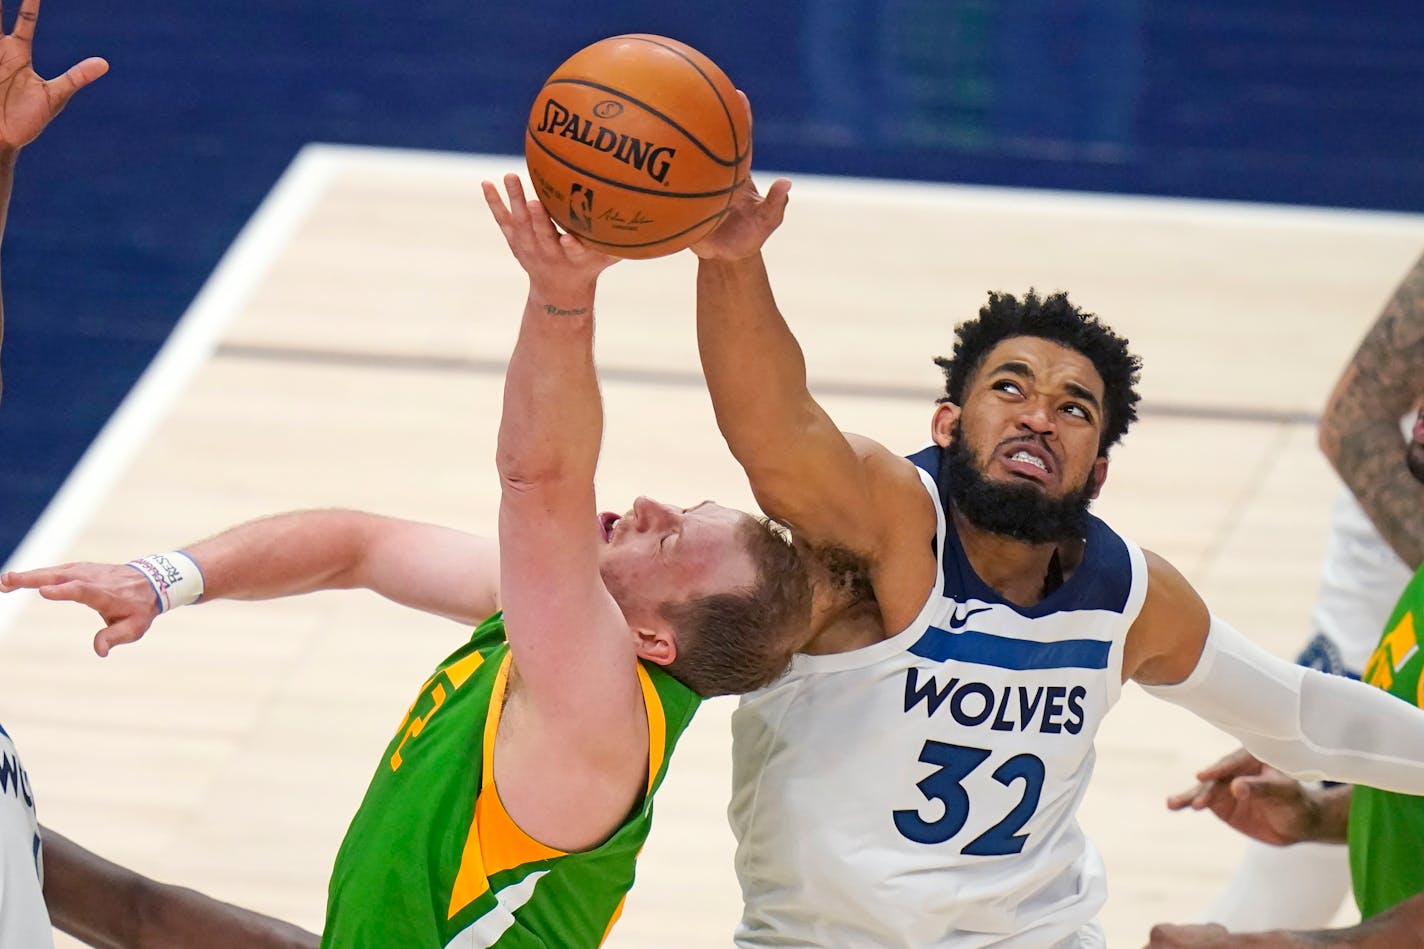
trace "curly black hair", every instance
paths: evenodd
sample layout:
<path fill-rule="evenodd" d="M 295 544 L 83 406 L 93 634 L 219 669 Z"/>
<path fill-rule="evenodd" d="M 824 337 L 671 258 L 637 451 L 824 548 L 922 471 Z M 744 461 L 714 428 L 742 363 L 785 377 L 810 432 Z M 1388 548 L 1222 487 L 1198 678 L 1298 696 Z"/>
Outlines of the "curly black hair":
<path fill-rule="evenodd" d="M 947 389 L 939 401 L 962 405 L 965 387 L 990 350 L 1005 339 L 1022 336 L 1041 337 L 1079 352 L 1090 360 L 1105 383 L 1104 425 L 1098 453 L 1103 456 L 1121 439 L 1137 416 L 1136 406 L 1140 398 L 1134 387 L 1140 377 L 1141 359 L 1128 350 L 1128 341 L 1094 316 L 1070 302 L 1065 292 L 1056 292 L 1042 298 L 1032 288 L 1020 299 L 1009 293 L 990 292 L 988 303 L 980 309 L 978 318 L 964 322 L 955 328 L 956 341 L 951 357 L 935 357 L 935 363 L 944 371 Z"/>

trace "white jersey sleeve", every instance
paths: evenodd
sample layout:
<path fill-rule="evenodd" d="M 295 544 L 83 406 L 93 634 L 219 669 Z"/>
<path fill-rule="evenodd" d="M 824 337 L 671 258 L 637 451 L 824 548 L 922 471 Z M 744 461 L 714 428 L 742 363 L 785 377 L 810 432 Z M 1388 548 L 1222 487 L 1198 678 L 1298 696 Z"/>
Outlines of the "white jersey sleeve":
<path fill-rule="evenodd" d="M 53 932 L 42 894 L 42 847 L 33 794 L 28 777 L 22 766 L 14 744 L 4 729 L 0 726 L 0 947 L 7 949 L 53 949 Z"/>

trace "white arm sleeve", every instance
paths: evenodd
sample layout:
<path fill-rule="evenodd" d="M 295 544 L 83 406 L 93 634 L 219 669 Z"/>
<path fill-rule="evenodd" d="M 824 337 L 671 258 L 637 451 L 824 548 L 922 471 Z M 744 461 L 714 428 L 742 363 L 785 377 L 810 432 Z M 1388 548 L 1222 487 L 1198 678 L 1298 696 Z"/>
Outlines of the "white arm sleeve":
<path fill-rule="evenodd" d="M 1298 779 L 1345 781 L 1413 795 L 1424 795 L 1424 712 L 1384 691 L 1359 682 L 1297 666 L 1272 655 L 1214 616 L 1198 664 L 1186 680 L 1171 686 L 1144 686 L 1146 692 L 1181 706 L 1241 740 L 1252 754 Z"/>

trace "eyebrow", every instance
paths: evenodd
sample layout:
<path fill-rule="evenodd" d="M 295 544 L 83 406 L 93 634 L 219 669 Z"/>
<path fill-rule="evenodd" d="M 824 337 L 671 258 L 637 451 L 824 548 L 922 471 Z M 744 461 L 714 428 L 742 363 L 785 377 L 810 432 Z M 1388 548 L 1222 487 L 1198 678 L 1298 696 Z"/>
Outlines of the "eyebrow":
<path fill-rule="evenodd" d="M 1063 386 L 1072 396 L 1089 404 L 1093 410 L 1101 414 L 1102 410 L 1101 403 L 1091 390 L 1077 383 L 1068 382 Z M 991 374 L 1006 373 L 1018 375 L 1030 381 L 1036 381 L 1036 377 L 1032 370 L 1027 364 L 1020 361 L 1011 360 L 1001 364 L 990 372 Z"/>
<path fill-rule="evenodd" d="M 715 503 L 709 499 L 702 501 L 690 508 L 686 509 L 685 513 L 690 513 L 704 506 Z"/>

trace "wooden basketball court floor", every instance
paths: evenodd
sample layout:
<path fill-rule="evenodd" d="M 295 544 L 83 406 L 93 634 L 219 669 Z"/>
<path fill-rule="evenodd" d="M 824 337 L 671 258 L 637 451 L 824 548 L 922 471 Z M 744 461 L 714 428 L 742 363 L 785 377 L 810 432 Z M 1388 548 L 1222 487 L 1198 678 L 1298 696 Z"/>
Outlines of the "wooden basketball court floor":
<path fill-rule="evenodd" d="M 949 350 L 952 324 L 975 313 L 988 288 L 1064 290 L 1128 335 L 1145 359 L 1143 419 L 1117 450 L 1098 512 L 1124 533 L 1173 560 L 1228 620 L 1283 656 L 1304 643 L 1336 480 L 1315 447 L 1314 423 L 1340 367 L 1424 242 L 1424 217 L 826 179 L 797 178 L 787 221 L 766 250 L 780 302 L 805 348 L 812 386 L 841 425 L 908 452 L 923 444 L 940 377 L 930 358 Z M 504 362 L 513 342 L 526 284 L 479 197 L 479 181 L 519 168 L 519 160 L 311 146 L 301 154 L 224 259 L 155 363 L 10 562 L 19 568 L 72 559 L 119 560 L 180 545 L 265 513 L 312 507 L 356 507 L 492 533 L 498 493 L 492 461 Z M 207 604 L 162 617 L 145 640 L 99 661 L 88 646 L 97 621 L 83 608 L 19 594 L 0 599 L 0 719 L 16 738 L 36 792 L 42 821 L 115 861 L 319 929 L 330 862 L 382 749 L 430 667 L 467 634 L 449 622 L 413 614 L 360 591 L 279 602 Z M 692 255 L 616 265 L 602 280 L 598 345 L 608 421 L 598 486 L 602 506 L 623 509 L 640 493 L 689 504 L 708 497 L 750 508 L 752 498 L 718 437 L 694 357 Z M 1193 919 L 1235 864 L 1241 844 L 1208 816 L 1168 814 L 1162 800 L 1234 741 L 1130 687 L 1100 733 L 1098 770 L 1081 819 L 1107 858 L 1112 892 L 1103 916 L 1111 946 L 1141 946 L 1152 921 Z M 708 702 L 679 749 L 626 913 L 608 944 L 617 947 L 725 947 L 739 913 L 726 805 L 730 698 Z"/>

